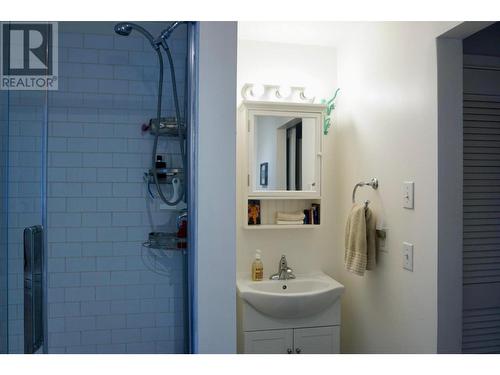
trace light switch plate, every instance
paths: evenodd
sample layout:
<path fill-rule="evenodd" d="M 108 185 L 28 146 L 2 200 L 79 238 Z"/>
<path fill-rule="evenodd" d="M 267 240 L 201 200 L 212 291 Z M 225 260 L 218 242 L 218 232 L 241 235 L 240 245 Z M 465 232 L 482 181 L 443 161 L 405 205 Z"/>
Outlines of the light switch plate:
<path fill-rule="evenodd" d="M 407 243 L 408 242 L 403 242 L 403 249 L 402 253 L 403 257 L 403 268 L 410 271 L 413 271 L 413 244 Z"/>
<path fill-rule="evenodd" d="M 413 209 L 414 207 L 414 182 L 408 181 L 407 181 L 403 183 L 403 206 L 404 208 Z"/>

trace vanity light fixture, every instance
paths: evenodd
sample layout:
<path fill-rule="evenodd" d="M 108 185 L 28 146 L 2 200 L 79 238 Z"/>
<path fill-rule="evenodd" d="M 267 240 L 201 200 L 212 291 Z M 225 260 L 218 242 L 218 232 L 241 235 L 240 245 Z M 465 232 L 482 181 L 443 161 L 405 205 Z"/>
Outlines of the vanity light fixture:
<path fill-rule="evenodd" d="M 268 101 L 281 101 L 295 103 L 314 103 L 315 98 L 306 87 L 298 86 L 275 85 L 269 84 L 261 85 L 263 84 L 245 83 L 242 88 L 241 93 L 243 100 Z"/>

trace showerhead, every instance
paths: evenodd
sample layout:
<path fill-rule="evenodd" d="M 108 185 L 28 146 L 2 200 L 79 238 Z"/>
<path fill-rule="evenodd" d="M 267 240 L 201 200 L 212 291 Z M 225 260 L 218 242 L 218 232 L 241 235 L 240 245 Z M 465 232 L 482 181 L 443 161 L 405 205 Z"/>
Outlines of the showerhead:
<path fill-rule="evenodd" d="M 158 49 L 158 46 L 154 43 L 154 39 L 152 35 L 146 30 L 140 26 L 136 24 L 129 22 L 122 22 L 115 25 L 114 30 L 117 34 L 124 36 L 128 36 L 131 34 L 132 30 L 135 30 L 142 34 L 142 35 L 146 37 L 153 47 L 153 48 Z"/>
<path fill-rule="evenodd" d="M 132 26 L 131 24 L 126 22 L 122 22 L 115 25 L 114 30 L 117 34 L 124 36 L 129 36 L 132 30 Z"/>

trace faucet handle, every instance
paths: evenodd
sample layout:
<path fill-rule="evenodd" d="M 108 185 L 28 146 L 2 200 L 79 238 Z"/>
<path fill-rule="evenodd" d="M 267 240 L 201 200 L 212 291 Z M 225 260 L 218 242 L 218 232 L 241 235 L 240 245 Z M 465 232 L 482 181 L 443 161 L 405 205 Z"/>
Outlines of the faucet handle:
<path fill-rule="evenodd" d="M 287 260 L 285 255 L 281 255 L 280 263 L 278 264 L 280 264 L 280 268 L 286 268 L 287 266 Z"/>

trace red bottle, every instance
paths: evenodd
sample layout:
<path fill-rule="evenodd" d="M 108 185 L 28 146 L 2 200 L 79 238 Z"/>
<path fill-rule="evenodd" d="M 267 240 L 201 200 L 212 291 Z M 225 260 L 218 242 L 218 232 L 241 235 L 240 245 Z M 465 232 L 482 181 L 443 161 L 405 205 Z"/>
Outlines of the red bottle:
<path fill-rule="evenodd" d="M 179 228 L 177 233 L 177 237 L 180 238 L 186 238 L 187 236 L 187 220 L 182 220 L 179 225 Z M 177 242 L 177 247 L 180 248 L 187 248 L 187 241 L 183 240 Z"/>

